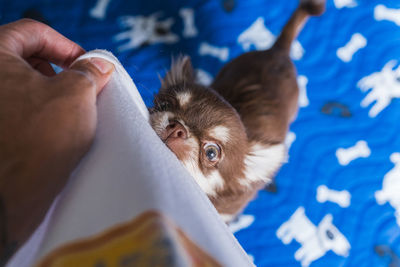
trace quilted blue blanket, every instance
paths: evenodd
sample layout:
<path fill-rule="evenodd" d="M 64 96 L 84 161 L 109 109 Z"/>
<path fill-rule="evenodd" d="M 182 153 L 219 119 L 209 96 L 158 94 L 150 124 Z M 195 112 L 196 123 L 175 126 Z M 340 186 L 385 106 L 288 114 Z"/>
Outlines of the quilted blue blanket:
<path fill-rule="evenodd" d="M 328 0 L 327 11 L 322 17 L 311 18 L 292 47 L 292 57 L 298 70 L 298 80 L 301 91 L 299 102 L 300 108 L 297 120 L 292 124 L 287 140 L 289 158 L 278 174 L 274 185 L 260 192 L 257 197 L 230 227 L 244 248 L 258 266 L 400 266 L 400 34 L 400 2 L 396 0 Z M 298 3 L 297 0 L 276 1 L 272 0 L 165 0 L 140 1 L 118 0 L 0 0 L 0 24 L 7 23 L 23 17 L 32 17 L 43 21 L 79 44 L 87 50 L 98 48 L 108 49 L 117 55 L 135 81 L 146 103 L 150 105 L 160 85 L 157 74 L 164 75 L 172 56 L 182 53 L 190 55 L 201 83 L 208 84 L 224 63 L 246 51 L 268 48 Z"/>

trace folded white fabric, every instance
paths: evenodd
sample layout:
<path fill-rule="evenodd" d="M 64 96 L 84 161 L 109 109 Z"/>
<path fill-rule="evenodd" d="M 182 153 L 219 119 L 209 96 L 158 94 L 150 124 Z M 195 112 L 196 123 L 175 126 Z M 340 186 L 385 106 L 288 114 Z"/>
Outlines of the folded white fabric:
<path fill-rule="evenodd" d="M 95 140 L 91 149 L 74 173 L 47 220 L 24 247 L 18 252 L 9 266 L 31 266 L 33 261 L 39 259 L 57 247 L 71 240 L 92 236 L 118 223 L 125 222 L 148 210 L 158 210 L 170 218 L 198 245 L 224 266 L 252 266 L 246 254 L 220 218 L 212 205 L 172 152 L 170 152 L 154 132 L 148 122 L 148 112 L 132 80 L 119 62 L 111 53 L 101 50 L 96 50 L 81 56 L 78 60 L 91 57 L 101 57 L 113 63 L 116 69 L 110 81 L 100 95 L 98 102 L 98 126 Z"/>

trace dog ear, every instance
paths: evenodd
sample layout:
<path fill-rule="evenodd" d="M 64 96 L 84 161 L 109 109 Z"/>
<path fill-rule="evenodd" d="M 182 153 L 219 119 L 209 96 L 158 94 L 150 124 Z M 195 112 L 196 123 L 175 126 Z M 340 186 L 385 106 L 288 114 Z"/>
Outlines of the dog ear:
<path fill-rule="evenodd" d="M 193 83 L 195 78 L 193 69 L 190 58 L 189 56 L 179 56 L 176 60 L 172 59 L 172 62 L 170 71 L 168 71 L 166 75 L 162 81 L 162 88 L 167 88 L 171 86 L 182 84 Z"/>
<path fill-rule="evenodd" d="M 333 217 L 331 214 L 326 214 L 328 215 L 325 215 L 318 225 L 320 227 L 324 227 L 322 228 L 320 229 L 326 229 L 326 227 L 328 227 L 332 225 Z"/>

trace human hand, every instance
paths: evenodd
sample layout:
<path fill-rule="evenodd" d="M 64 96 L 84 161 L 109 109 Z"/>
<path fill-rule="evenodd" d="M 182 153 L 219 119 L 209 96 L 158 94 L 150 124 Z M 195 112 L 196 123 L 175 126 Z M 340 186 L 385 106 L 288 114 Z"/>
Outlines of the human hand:
<path fill-rule="evenodd" d="M 42 23 L 26 19 L 0 26 L 0 191 L 0 242 L 0 256 L 6 257 L 12 254 L 7 251 L 17 247 L 27 239 L 42 219 L 54 199 L 64 186 L 71 172 L 89 148 L 95 134 L 96 122 L 96 96 L 108 81 L 114 68 L 112 64 L 101 59 L 86 59 L 69 66 L 77 57 L 85 52 L 82 48 Z M 49 61 L 66 69 L 57 75 L 49 63 Z"/>

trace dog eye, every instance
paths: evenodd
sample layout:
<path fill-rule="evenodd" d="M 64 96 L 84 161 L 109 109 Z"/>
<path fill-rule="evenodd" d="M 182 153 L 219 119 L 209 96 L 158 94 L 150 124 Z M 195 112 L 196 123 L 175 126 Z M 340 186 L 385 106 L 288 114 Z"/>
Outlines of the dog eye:
<path fill-rule="evenodd" d="M 326 234 L 328 238 L 328 239 L 333 240 L 334 239 L 334 235 L 330 230 L 326 230 Z"/>
<path fill-rule="evenodd" d="M 209 143 L 204 146 L 205 154 L 208 160 L 214 162 L 218 160 L 220 156 L 220 148 L 218 145 L 211 143 Z"/>

